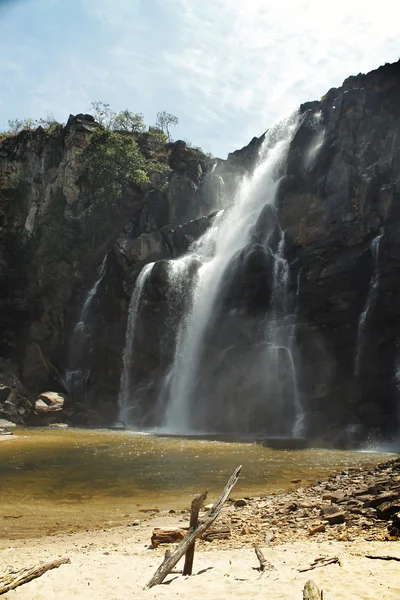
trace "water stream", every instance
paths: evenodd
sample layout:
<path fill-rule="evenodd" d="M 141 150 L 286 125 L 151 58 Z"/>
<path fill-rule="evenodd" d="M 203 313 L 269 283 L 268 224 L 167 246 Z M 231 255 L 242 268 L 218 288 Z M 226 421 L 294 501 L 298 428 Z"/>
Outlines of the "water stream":
<path fill-rule="evenodd" d="M 355 379 L 359 379 L 365 344 L 365 332 L 368 325 L 370 314 L 376 302 L 378 295 L 380 279 L 380 265 L 379 261 L 380 251 L 380 246 L 384 233 L 382 229 L 379 234 L 372 240 L 370 247 L 374 262 L 374 272 L 370 284 L 364 308 L 359 319 L 357 334 L 356 351 L 354 370 Z"/>
<path fill-rule="evenodd" d="M 129 306 L 124 349 L 123 354 L 123 368 L 121 376 L 120 387 L 118 399 L 119 413 L 118 419 L 125 422 L 129 418 L 132 407 L 130 402 L 131 386 L 131 371 L 134 343 L 137 321 L 139 313 L 141 301 L 146 282 L 150 276 L 154 263 L 149 263 L 143 267 L 136 281 L 131 297 Z"/>
<path fill-rule="evenodd" d="M 92 287 L 87 293 L 77 322 L 73 330 L 69 344 L 68 363 L 68 368 L 66 371 L 64 381 L 69 396 L 76 400 L 83 399 L 87 382 L 90 375 L 91 366 L 90 361 L 90 355 L 92 350 L 91 327 L 92 308 L 100 285 L 106 273 L 107 259 L 108 254 L 106 254 L 98 270 L 97 277 Z"/>

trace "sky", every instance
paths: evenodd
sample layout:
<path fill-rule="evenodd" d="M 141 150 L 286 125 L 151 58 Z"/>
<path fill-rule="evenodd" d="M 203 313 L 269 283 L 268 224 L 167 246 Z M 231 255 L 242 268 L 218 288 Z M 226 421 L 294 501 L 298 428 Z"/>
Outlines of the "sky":
<path fill-rule="evenodd" d="M 179 117 L 179 126 L 172 132 L 175 139 L 184 139 L 223 159 L 230 152 L 247 144 L 253 136 L 262 134 L 272 123 L 288 114 L 302 102 L 318 99 L 332 87 L 339 87 L 347 76 L 368 71 L 400 58 L 400 2 L 396 0 L 333 0 L 130 0 L 0 0 L 0 130 L 7 129 L 8 119 L 52 116 L 65 123 L 71 113 L 90 112 L 91 102 L 101 100 L 117 111 L 127 108 L 134 112 L 143 113 L 147 124 L 155 124 L 157 112 L 165 110 Z"/>

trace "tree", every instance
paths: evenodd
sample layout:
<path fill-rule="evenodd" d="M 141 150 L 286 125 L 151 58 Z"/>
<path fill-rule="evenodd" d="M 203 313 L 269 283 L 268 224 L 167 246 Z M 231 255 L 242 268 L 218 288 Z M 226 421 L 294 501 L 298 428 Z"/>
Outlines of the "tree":
<path fill-rule="evenodd" d="M 112 125 L 115 119 L 116 113 L 111 109 L 109 104 L 101 101 L 97 101 L 95 102 L 91 102 L 92 112 L 93 110 L 95 120 L 102 126 L 106 128 L 111 128 Z"/>
<path fill-rule="evenodd" d="M 115 115 L 112 125 L 112 129 L 118 131 L 122 131 L 138 133 L 143 133 L 146 128 L 144 121 L 144 116 L 140 113 L 133 113 L 126 109 L 121 112 Z"/>
<path fill-rule="evenodd" d="M 127 136 L 115 131 L 100 128 L 92 133 L 89 144 L 85 147 L 80 156 L 79 163 L 79 171 L 80 177 L 90 192 L 95 204 L 100 203 L 112 206 L 117 206 L 120 199 L 127 193 L 134 184 L 138 185 L 148 183 L 147 168 L 146 161 L 139 149 L 136 142 L 131 136 Z"/>
<path fill-rule="evenodd" d="M 163 111 L 157 113 L 156 127 L 161 130 L 167 135 L 168 141 L 171 141 L 171 135 L 169 129 L 170 127 L 177 126 L 179 123 L 178 117 L 166 112 L 167 111 Z"/>

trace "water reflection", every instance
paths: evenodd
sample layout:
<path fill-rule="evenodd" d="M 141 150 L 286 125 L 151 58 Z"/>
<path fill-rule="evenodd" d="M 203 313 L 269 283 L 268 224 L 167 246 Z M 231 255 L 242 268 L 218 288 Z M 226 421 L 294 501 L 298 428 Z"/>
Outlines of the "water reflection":
<path fill-rule="evenodd" d="M 248 443 L 230 443 L 193 439 L 164 438 L 125 431 L 43 430 L 18 431 L 18 439 L 2 443 L 0 450 L 0 509 L 4 513 L 17 511 L 26 518 L 0 524 L 0 533 L 10 536 L 35 535 L 38 531 L 45 532 L 59 530 L 66 526 L 95 526 L 117 517 L 117 522 L 143 508 L 156 506 L 161 509 L 188 507 L 192 495 L 208 487 L 211 499 L 219 493 L 233 470 L 239 464 L 243 465 L 242 475 L 235 489 L 235 496 L 266 494 L 291 488 L 293 479 L 301 479 L 304 484 L 348 467 L 375 463 L 385 456 L 381 454 L 323 450 L 301 450 L 293 451 L 275 450 Z"/>

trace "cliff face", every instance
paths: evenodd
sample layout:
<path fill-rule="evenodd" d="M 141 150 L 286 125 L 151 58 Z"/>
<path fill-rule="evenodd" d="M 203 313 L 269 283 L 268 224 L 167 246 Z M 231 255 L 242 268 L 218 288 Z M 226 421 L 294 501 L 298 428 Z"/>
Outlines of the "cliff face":
<path fill-rule="evenodd" d="M 301 106 L 303 122 L 292 144 L 286 180 L 282 184 L 279 204 L 281 220 L 286 233 L 287 249 L 291 264 L 293 285 L 297 285 L 298 319 L 297 333 L 300 385 L 307 403 L 311 430 L 317 430 L 321 423 L 326 427 L 346 423 L 361 423 L 366 430 L 394 431 L 398 427 L 400 399 L 397 378 L 400 326 L 399 314 L 400 204 L 400 63 L 384 66 L 371 73 L 348 78 L 340 89 L 331 89 L 319 102 Z"/>
<path fill-rule="evenodd" d="M 341 88 L 331 90 L 319 101 L 300 106 L 300 124 L 290 146 L 286 170 L 277 192 L 276 212 L 266 208 L 255 225 L 251 244 L 236 257 L 209 334 L 200 395 L 216 402 L 247 404 L 243 399 L 259 392 L 252 387 L 252 373 L 261 369 L 250 350 L 272 301 L 272 256 L 261 247 L 265 231 L 283 232 L 285 255 L 289 265 L 288 293 L 295 318 L 293 357 L 296 364 L 297 389 L 307 422 L 306 435 L 320 436 L 339 442 L 343 432 L 356 431 L 365 438 L 371 429 L 385 434 L 397 428 L 399 400 L 397 373 L 400 358 L 400 64 L 396 63 L 346 80 Z M 25 132 L 0 143 L 0 195 L 2 219 L 0 265 L 4 284 L 0 299 L 1 348 L 4 392 L 0 397 L 0 415 L 28 421 L 32 411 L 29 401 L 47 388 L 67 393 L 66 374 L 78 356 L 88 377 L 69 401 L 70 419 L 85 423 L 107 423 L 116 417 L 129 300 L 140 269 L 148 262 L 156 261 L 148 283 L 136 329 L 131 368 L 131 382 L 135 397 L 135 421 L 143 426 L 161 424 L 163 411 L 162 389 L 173 357 L 179 321 L 185 308 L 185 293 L 171 315 L 170 273 L 167 260 L 184 255 L 194 241 L 208 229 L 217 212 L 232 195 L 243 174 L 252 170 L 264 138 L 254 138 L 249 146 L 228 156 L 228 161 L 214 161 L 180 142 L 168 145 L 169 177 L 131 190 L 113 218 L 99 226 L 90 211 L 90 191 L 77 176 L 78 151 L 87 145 L 96 125 L 88 115 L 78 115 L 51 137 L 41 131 Z M 97 280 L 98 286 L 90 310 L 90 329 L 85 331 L 78 350 L 72 339 L 89 291 Z M 260 429 L 259 414 L 254 412 L 252 430 Z M 282 395 L 289 385 L 282 373 Z M 137 142 L 148 152 L 145 136 Z M 103 272 L 96 271 L 107 253 Z"/>
<path fill-rule="evenodd" d="M 19 421 L 31 422 L 35 397 L 46 389 L 69 393 L 66 378 L 70 364 L 83 353 L 82 362 L 91 354 L 91 375 L 83 395 L 69 399 L 69 415 L 86 422 L 107 422 L 116 415 L 116 395 L 118 391 L 128 303 L 135 278 L 144 262 L 186 250 L 193 235 L 199 235 L 208 223 L 204 219 L 191 224 L 191 220 L 213 211 L 221 193 L 220 176 L 209 174 L 214 162 L 198 150 L 189 148 L 183 141 L 165 145 L 158 150 L 171 171 L 165 175 L 150 172 L 150 183 L 132 187 L 114 213 L 93 205 L 91 191 L 79 175 L 79 154 L 89 144 L 91 136 L 98 126 L 90 115 L 78 115 L 50 134 L 40 128 L 35 131 L 25 131 L 0 141 L 0 264 L 2 284 L 0 298 L 0 383 L 3 387 L 0 402 L 0 415 Z M 79 320 L 88 292 L 98 277 L 97 270 L 107 252 L 109 256 L 104 280 L 90 312 L 90 331 L 85 331 L 80 349 L 74 347 L 74 329 Z M 147 133 L 135 137 L 144 156 L 158 156 Z M 101 395 L 95 385 L 101 377 Z M 188 221 L 183 229 L 177 226 Z M 95 410 L 90 413 L 92 402 Z"/>

